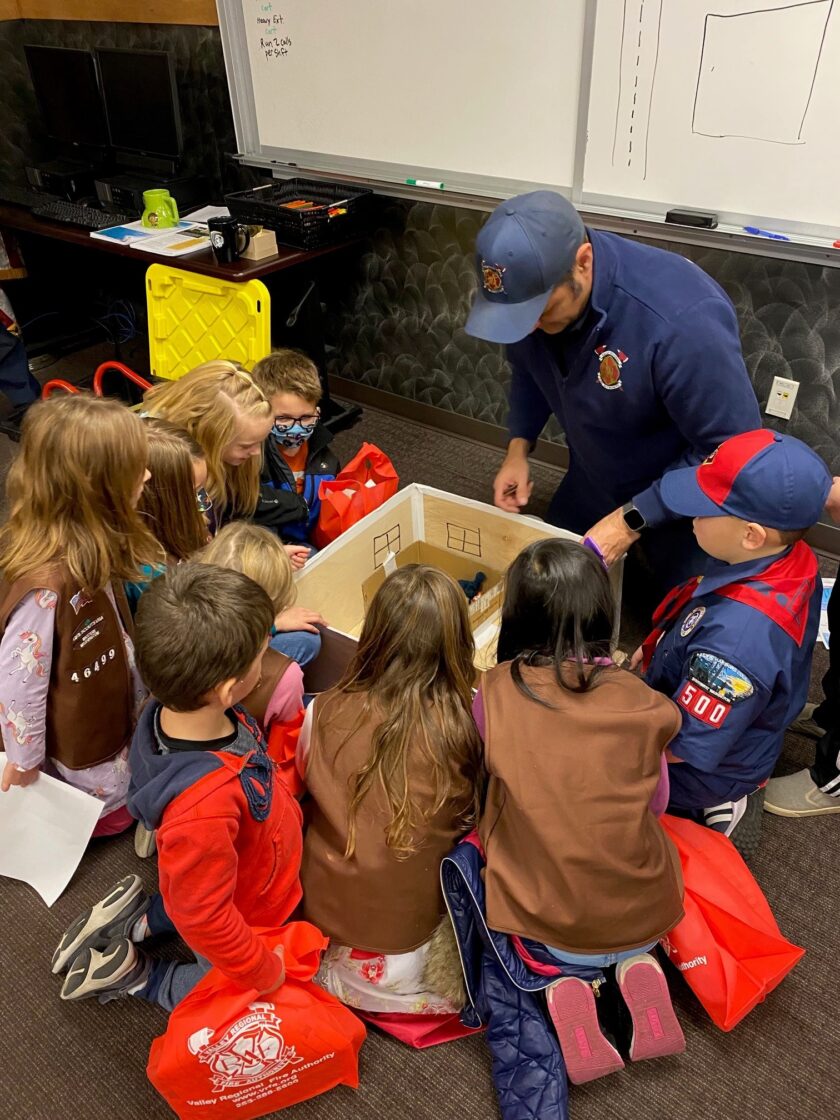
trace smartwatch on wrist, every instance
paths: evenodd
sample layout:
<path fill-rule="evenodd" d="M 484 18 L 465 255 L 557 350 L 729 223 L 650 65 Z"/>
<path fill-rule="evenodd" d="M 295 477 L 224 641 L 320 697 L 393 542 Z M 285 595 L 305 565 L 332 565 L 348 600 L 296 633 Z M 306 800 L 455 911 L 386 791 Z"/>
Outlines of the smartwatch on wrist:
<path fill-rule="evenodd" d="M 625 524 L 633 532 L 639 533 L 646 528 L 647 524 L 643 515 L 635 506 L 632 501 L 626 503 L 622 508 L 622 513 Z"/>

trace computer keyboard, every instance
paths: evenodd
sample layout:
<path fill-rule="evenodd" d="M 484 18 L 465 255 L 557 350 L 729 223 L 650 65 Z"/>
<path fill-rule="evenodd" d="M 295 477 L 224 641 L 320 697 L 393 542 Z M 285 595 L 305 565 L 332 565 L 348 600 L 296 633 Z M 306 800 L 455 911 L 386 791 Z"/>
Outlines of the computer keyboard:
<path fill-rule="evenodd" d="M 137 221 L 139 216 L 123 213 L 110 213 L 94 207 L 86 207 L 79 204 L 65 201 L 58 201 L 35 207 L 32 212 L 35 216 L 60 223 L 78 226 L 92 230 L 97 230 Z"/>
<path fill-rule="evenodd" d="M 41 206 L 54 202 L 61 201 L 58 196 L 39 192 L 27 187 L 10 184 L 0 184 L 0 201 L 24 207 L 30 210 L 37 206 Z"/>

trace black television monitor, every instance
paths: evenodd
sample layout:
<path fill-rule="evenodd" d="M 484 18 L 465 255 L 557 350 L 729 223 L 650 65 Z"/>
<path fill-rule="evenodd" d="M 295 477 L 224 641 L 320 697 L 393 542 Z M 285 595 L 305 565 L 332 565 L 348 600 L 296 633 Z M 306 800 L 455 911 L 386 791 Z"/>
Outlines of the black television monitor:
<path fill-rule="evenodd" d="M 54 140 L 71 145 L 105 147 L 108 142 L 106 125 L 94 55 L 88 50 L 26 44 L 24 49 L 36 97 L 47 134 Z"/>
<path fill-rule="evenodd" d="M 96 53 L 111 145 L 117 150 L 174 158 L 181 156 L 182 144 L 181 123 L 174 69 L 170 52 L 115 49 L 98 49 Z"/>

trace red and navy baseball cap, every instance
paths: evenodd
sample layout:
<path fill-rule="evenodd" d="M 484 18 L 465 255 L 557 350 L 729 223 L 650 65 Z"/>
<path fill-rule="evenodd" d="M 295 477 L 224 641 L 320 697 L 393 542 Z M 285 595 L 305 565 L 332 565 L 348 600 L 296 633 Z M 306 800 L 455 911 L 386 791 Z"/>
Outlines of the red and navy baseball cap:
<path fill-rule="evenodd" d="M 669 509 L 684 517 L 703 517 L 730 516 L 780 530 L 796 530 L 808 528 L 819 520 L 832 485 L 831 473 L 820 456 L 797 438 L 761 428 L 728 439 L 698 467 L 674 470 L 664 475 L 661 484 L 661 497 Z"/>
<path fill-rule="evenodd" d="M 480 231 L 476 244 L 476 263 L 479 284 L 465 328 L 468 334 L 496 343 L 515 343 L 533 331 L 553 289 L 570 271 L 586 231 L 579 214 L 567 199 L 552 191 L 541 190 L 517 196 L 498 206 Z"/>

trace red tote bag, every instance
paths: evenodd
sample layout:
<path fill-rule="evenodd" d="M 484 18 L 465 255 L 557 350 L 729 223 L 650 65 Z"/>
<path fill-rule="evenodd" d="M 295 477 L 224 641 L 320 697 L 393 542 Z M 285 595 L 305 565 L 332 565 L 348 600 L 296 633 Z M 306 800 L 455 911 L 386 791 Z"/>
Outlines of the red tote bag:
<path fill-rule="evenodd" d="M 284 945 L 287 979 L 274 993 L 267 995 L 238 988 L 213 968 L 171 1014 L 165 1034 L 153 1041 L 147 1068 L 148 1078 L 181 1120 L 253 1120 L 312 1097 L 341 1084 L 358 1087 L 358 1053 L 365 1036 L 364 1024 L 335 998 L 311 982 L 328 940 L 310 923 L 296 922 L 264 935 L 268 946 Z"/>
<path fill-rule="evenodd" d="M 470 1028 L 461 1024 L 459 1013 L 435 1014 L 387 1013 L 358 1011 L 359 1016 L 367 1022 L 409 1046 L 416 1049 L 423 1049 L 453 1041 L 484 1031 L 486 1027 Z"/>
<path fill-rule="evenodd" d="M 319 489 L 320 508 L 318 520 L 312 535 L 313 544 L 320 549 L 333 542 L 345 531 L 381 505 L 396 493 L 399 483 L 396 471 L 389 457 L 373 444 L 365 443 L 356 455 L 339 473 L 334 480 L 322 482 Z"/>
<path fill-rule="evenodd" d="M 661 944 L 715 1024 L 725 1031 L 731 1030 L 778 985 L 804 955 L 805 950 L 789 942 L 780 931 L 762 891 L 731 841 L 720 833 L 689 820 L 666 815 L 661 818 L 663 827 L 679 852 L 685 885 L 685 918 L 663 939 Z"/>

